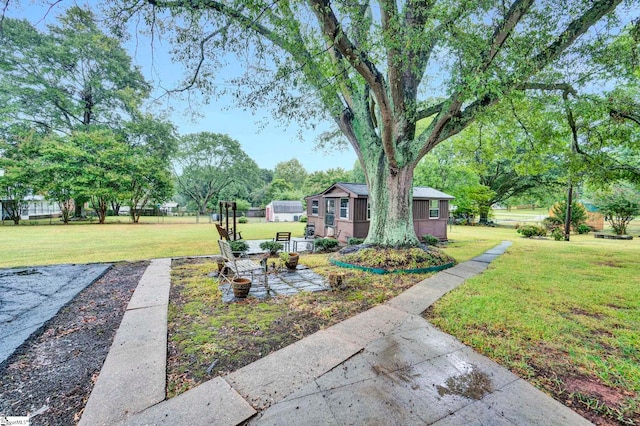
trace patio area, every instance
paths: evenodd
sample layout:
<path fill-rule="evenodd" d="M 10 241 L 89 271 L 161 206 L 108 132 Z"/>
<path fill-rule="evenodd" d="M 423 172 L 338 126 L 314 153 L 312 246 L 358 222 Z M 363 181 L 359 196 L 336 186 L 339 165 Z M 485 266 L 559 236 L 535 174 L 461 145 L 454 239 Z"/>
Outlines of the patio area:
<path fill-rule="evenodd" d="M 267 272 L 268 285 L 270 290 L 268 294 L 264 284 L 264 273 L 254 273 L 253 281 L 248 297 L 254 297 L 260 299 L 277 296 L 289 296 L 304 291 L 313 292 L 331 290 L 327 278 L 315 273 L 309 268 L 304 265 L 304 255 L 301 255 L 300 262 L 295 270 L 282 269 L 276 272 Z M 295 249 L 303 252 L 312 250 L 312 242 L 299 238 L 291 238 L 291 250 Z M 257 255 L 266 253 L 260 247 L 261 243 L 268 240 L 246 240 L 249 246 L 248 255 Z M 235 297 L 227 282 L 219 287 L 222 292 L 224 302 L 227 303 L 243 300 Z M 213 274 L 214 279 L 217 279 L 217 274 Z"/>

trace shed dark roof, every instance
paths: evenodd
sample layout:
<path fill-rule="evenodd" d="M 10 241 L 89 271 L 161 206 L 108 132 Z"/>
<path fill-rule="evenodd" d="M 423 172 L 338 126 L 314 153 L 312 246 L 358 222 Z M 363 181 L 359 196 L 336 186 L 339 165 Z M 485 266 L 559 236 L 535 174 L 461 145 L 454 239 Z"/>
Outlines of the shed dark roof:
<path fill-rule="evenodd" d="M 274 213 L 301 213 L 305 210 L 301 201 L 273 201 L 269 204 L 272 206 Z"/>
<path fill-rule="evenodd" d="M 416 198 L 443 199 L 454 199 L 455 197 L 445 193 L 429 187 L 418 186 L 413 188 L 413 197 Z M 325 194 L 336 186 L 341 188 L 358 196 L 368 196 L 368 187 L 366 184 L 337 182 L 322 193 Z"/>

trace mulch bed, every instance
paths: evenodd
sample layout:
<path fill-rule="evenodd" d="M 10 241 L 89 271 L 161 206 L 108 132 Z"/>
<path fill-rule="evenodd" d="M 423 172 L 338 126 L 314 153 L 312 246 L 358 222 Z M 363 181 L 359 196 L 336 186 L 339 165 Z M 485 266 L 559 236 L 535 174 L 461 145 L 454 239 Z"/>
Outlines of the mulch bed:
<path fill-rule="evenodd" d="M 55 316 L 16 350 L 0 367 L 0 414 L 7 416 L 23 416 L 32 415 L 31 425 L 70 425 L 78 422 L 109 350 L 127 305 L 148 262 L 123 263 L 116 264 L 100 279 L 86 288 Z"/>

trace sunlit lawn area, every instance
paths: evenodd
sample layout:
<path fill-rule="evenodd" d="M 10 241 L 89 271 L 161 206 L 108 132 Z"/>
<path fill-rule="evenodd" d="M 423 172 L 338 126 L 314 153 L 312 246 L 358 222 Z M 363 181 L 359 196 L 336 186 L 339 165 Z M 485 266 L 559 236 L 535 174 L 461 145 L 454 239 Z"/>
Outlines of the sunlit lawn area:
<path fill-rule="evenodd" d="M 202 255 L 208 255 L 219 252 L 216 241 L 219 237 L 214 225 L 205 217 L 200 217 L 200 223 L 196 225 L 194 217 L 141 218 L 145 222 L 138 224 L 130 224 L 126 217 L 109 218 L 109 223 L 102 225 L 87 222 L 48 225 L 49 221 L 43 221 L 43 226 L 34 226 L 27 222 L 19 226 L 0 226 L 0 267 L 6 267 L 71 263 L 109 262 L 124 260 L 138 260 L 156 258 Z M 238 224 L 238 228 L 244 239 L 272 239 L 277 231 L 291 231 L 293 236 L 303 236 L 304 224 L 291 222 L 267 223 L 260 221 L 253 221 L 246 224 Z"/>
<path fill-rule="evenodd" d="M 636 239 L 629 241 L 595 239 L 593 235 L 571 236 L 571 242 L 558 242 L 551 239 L 526 239 L 518 237 L 511 228 L 454 228 L 450 238 L 457 241 L 444 251 L 458 258 L 466 258 L 501 239 L 508 239 L 515 242 L 507 253 L 496 260 L 486 272 L 471 279 L 436 303 L 426 316 L 437 326 L 557 397 L 563 403 L 597 411 L 618 421 L 633 424 L 640 422 L 640 296 L 640 242 Z"/>

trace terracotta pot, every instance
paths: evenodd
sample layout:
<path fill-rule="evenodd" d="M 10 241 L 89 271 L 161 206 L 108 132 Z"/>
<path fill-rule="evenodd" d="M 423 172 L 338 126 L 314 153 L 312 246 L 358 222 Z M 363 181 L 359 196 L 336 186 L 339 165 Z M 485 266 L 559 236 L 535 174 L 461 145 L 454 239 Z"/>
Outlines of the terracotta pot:
<path fill-rule="evenodd" d="M 299 257 L 299 253 L 295 253 L 291 252 L 293 253 L 288 253 L 288 259 L 286 263 L 286 267 L 291 270 L 295 270 L 297 268 Z"/>
<path fill-rule="evenodd" d="M 236 278 L 232 280 L 232 287 L 235 298 L 245 298 L 248 296 L 252 283 L 250 279 L 246 278 Z"/>

